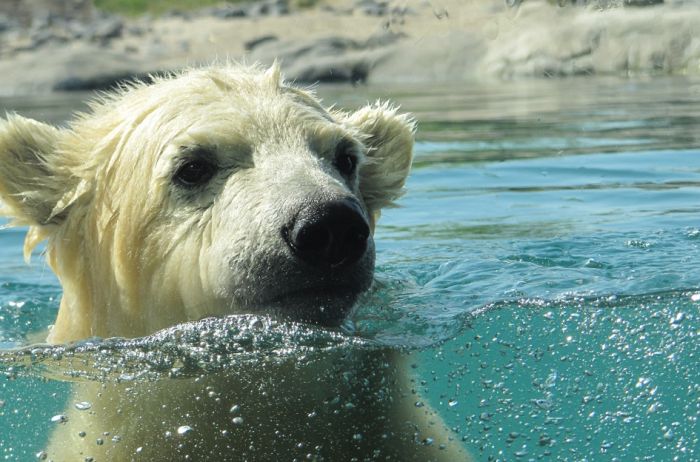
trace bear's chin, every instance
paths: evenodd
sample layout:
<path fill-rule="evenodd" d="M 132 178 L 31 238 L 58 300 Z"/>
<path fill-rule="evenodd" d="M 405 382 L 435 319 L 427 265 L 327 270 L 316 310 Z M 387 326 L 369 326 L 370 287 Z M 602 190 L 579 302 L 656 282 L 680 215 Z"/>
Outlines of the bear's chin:
<path fill-rule="evenodd" d="M 252 311 L 268 313 L 281 320 L 315 324 L 327 327 L 339 327 L 350 314 L 361 292 L 355 288 L 343 287 L 321 287 L 319 288 L 308 288 L 292 291 L 281 295 L 272 300 L 267 301 L 252 309 Z"/>

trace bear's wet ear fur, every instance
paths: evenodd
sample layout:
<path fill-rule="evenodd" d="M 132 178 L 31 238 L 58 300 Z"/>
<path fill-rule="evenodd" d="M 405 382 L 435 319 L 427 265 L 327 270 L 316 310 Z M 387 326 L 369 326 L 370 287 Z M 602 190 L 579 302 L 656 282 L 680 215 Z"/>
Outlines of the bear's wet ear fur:
<path fill-rule="evenodd" d="M 403 187 L 410 170 L 412 160 L 415 126 L 414 122 L 410 116 L 403 114 L 398 114 L 396 109 L 387 104 L 377 103 L 362 108 L 348 116 L 345 122 L 358 131 L 368 149 L 366 162 L 362 164 L 360 172 L 360 190 L 366 205 L 370 212 L 378 213 L 382 208 L 390 206 L 403 194 Z"/>
<path fill-rule="evenodd" d="M 6 120 L 0 119 L 0 202 L 2 206 L 0 214 L 14 218 L 14 224 L 37 226 L 54 224 L 60 222 L 59 204 L 67 189 L 68 178 L 64 178 L 55 162 L 57 158 L 55 150 L 60 131 L 55 127 L 16 115 L 8 115 Z"/>

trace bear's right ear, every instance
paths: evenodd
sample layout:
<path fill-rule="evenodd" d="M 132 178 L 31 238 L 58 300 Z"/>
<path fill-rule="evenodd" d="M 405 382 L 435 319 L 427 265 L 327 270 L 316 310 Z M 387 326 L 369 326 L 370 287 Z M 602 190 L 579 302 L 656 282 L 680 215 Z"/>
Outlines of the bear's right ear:
<path fill-rule="evenodd" d="M 60 134 L 60 130 L 52 126 L 16 115 L 8 115 L 6 120 L 0 119 L 0 201 L 2 205 L 2 214 L 14 218 L 14 224 L 39 226 L 57 223 L 60 219 L 56 215 L 60 211 L 58 205 L 68 188 L 68 179 L 58 173 L 62 170 L 56 163 L 57 157 L 55 153 L 56 144 Z"/>

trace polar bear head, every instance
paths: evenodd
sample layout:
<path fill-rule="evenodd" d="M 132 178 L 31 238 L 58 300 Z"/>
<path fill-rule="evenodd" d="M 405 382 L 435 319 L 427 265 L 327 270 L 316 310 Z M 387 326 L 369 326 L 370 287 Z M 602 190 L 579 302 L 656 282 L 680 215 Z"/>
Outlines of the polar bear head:
<path fill-rule="evenodd" d="M 399 197 L 411 164 L 414 126 L 409 118 L 380 103 L 349 113 L 324 108 L 312 93 L 283 82 L 276 66 L 266 70 L 234 64 L 193 70 L 126 87 L 95 102 L 89 113 L 79 116 L 65 129 L 13 115 L 0 122 L 0 198 L 13 223 L 30 226 L 24 247 L 27 256 L 38 242 L 47 239 L 47 258 L 65 290 L 50 341 L 61 342 L 93 336 L 139 336 L 176 323 L 216 315 L 267 311 L 289 319 L 332 325 L 340 322 L 372 280 L 374 263 L 373 226 L 379 211 Z"/>

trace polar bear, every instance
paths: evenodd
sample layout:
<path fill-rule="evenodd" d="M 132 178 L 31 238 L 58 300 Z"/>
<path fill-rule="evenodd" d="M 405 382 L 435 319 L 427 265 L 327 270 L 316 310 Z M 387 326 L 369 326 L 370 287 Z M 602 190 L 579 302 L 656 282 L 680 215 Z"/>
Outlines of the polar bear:
<path fill-rule="evenodd" d="M 414 125 L 411 118 L 380 102 L 349 113 L 324 108 L 314 94 L 284 81 L 277 66 L 266 69 L 234 63 L 184 71 L 145 83 L 134 83 L 103 97 L 63 129 L 11 114 L 0 125 L 0 199 L 14 224 L 30 226 L 25 243 L 25 257 L 40 241 L 47 240 L 46 257 L 64 289 L 58 315 L 47 339 L 51 343 L 71 342 L 91 337 L 140 337 L 179 323 L 214 316 L 250 313 L 329 327 L 338 326 L 372 282 L 374 263 L 373 229 L 380 210 L 399 198 L 411 165 Z M 65 421 L 52 435 L 44 455 L 53 461 L 204 460 L 401 460 L 465 460 L 463 450 L 430 407 L 419 405 L 405 360 L 395 351 L 334 352 L 308 366 L 286 363 L 262 364 L 188 380 L 116 384 L 76 384 L 73 401 L 91 403 L 89 412 L 68 408 Z"/>

